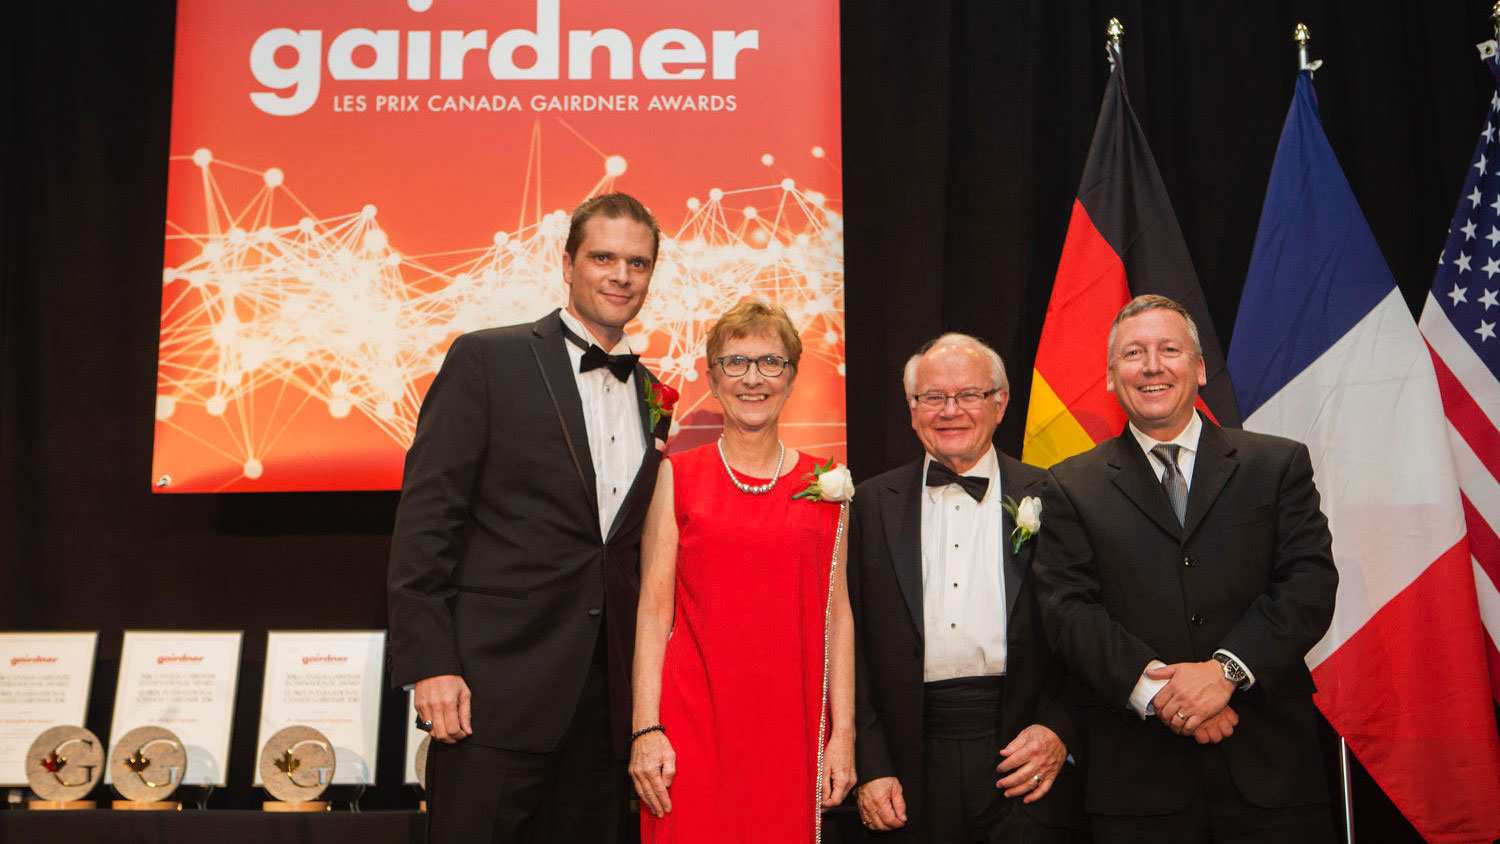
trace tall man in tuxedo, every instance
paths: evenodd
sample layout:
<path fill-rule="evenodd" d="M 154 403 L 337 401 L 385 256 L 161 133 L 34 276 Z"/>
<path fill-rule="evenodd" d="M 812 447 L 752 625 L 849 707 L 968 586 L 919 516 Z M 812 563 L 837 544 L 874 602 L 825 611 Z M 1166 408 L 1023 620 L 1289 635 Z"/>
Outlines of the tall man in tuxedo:
<path fill-rule="evenodd" d="M 631 698 L 629 688 L 638 586 L 639 537 L 661 455 L 666 420 L 652 430 L 646 394 L 654 378 L 630 353 L 623 329 L 642 307 L 655 265 L 660 235 L 656 221 L 638 201 L 622 193 L 590 198 L 574 210 L 561 264 L 569 304 L 535 322 L 474 332 L 455 339 L 424 402 L 406 463 L 388 578 L 393 683 L 413 686 L 417 721 L 434 736 L 428 761 L 429 833 L 432 842 L 614 842 L 623 809 Z"/>
<path fill-rule="evenodd" d="M 1117 314 L 1109 339 L 1107 384 L 1130 420 L 1122 434 L 1053 467 L 1043 502 L 1048 524 L 1037 549 L 1037 586 L 1049 639 L 1086 691 L 1081 709 L 1089 738 L 1085 802 L 1098 842 L 1328 842 L 1334 840 L 1312 696 L 1315 687 L 1304 659 L 1331 622 L 1337 581 L 1326 518 L 1321 514 L 1307 447 L 1290 440 L 1218 427 L 1193 409 L 1206 375 L 1196 327 L 1183 307 L 1163 296 L 1139 296 Z"/>
<path fill-rule="evenodd" d="M 1065 675 L 1046 647 L 1032 588 L 1031 562 L 1035 538 L 1011 546 L 1018 520 L 1001 505 L 1006 498 L 1024 504 L 1047 473 L 996 451 L 991 439 L 1008 403 L 1008 384 L 1000 355 L 973 337 L 948 333 L 908 360 L 903 379 L 913 427 L 927 454 L 922 459 L 863 482 L 852 502 L 849 582 L 856 627 L 856 743 L 859 811 L 867 828 L 895 839 L 947 844 L 1066 841 L 1078 811 L 1079 775 L 1067 758 L 1076 738 L 1074 719 L 1062 696 Z"/>

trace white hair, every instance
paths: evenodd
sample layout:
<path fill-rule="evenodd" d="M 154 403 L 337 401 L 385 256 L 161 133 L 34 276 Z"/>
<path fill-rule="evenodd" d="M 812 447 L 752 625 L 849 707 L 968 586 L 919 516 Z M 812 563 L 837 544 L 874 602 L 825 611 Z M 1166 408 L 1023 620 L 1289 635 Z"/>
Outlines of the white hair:
<path fill-rule="evenodd" d="M 991 347 L 979 339 L 969 335 L 955 332 L 946 333 L 927 343 L 906 362 L 903 372 L 903 385 L 908 399 L 915 394 L 916 382 L 916 371 L 921 360 L 936 351 L 947 348 L 959 348 L 977 352 L 987 360 L 990 365 L 991 381 L 996 388 L 1008 392 L 1009 387 L 1004 363 L 1000 355 Z"/>

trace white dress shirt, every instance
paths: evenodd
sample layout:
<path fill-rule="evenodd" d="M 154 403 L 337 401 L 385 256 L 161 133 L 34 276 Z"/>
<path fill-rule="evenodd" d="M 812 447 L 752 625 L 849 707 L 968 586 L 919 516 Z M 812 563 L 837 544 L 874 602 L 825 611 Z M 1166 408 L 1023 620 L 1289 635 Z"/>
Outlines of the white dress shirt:
<path fill-rule="evenodd" d="M 1159 483 L 1166 470 L 1165 462 L 1151 450 L 1158 444 L 1173 444 L 1180 447 L 1177 457 L 1178 471 L 1185 480 L 1190 493 L 1196 459 L 1196 454 L 1204 423 L 1195 411 L 1186 427 L 1175 437 L 1167 441 L 1159 441 L 1142 432 L 1132 423 L 1128 424 L 1128 429 L 1147 456 L 1149 463 Z M 1155 713 L 1150 701 L 1169 681 L 1153 679 L 1147 676 L 1145 671 L 1166 665 L 1159 660 L 1152 660 L 1143 671 L 1130 696 L 1129 705 L 1142 719 Z M 1215 652 L 1226 654 L 1244 667 L 1244 663 L 1227 650 L 1220 649 Z M 1249 679 L 1243 687 L 1248 689 L 1255 682 L 1249 668 L 1245 666 Z"/>
<path fill-rule="evenodd" d="M 926 469 L 933 459 L 929 454 L 922 467 L 921 532 L 925 650 L 924 682 L 964 677 L 1005 674 L 1007 653 L 1002 524 L 1002 495 L 998 460 L 993 448 L 965 475 L 989 477 L 989 484 L 982 500 L 977 502 L 958 484 L 935 487 L 925 487 Z"/>
<path fill-rule="evenodd" d="M 589 449 L 595 473 L 601 539 L 608 536 L 610 527 L 643 461 L 650 432 L 645 432 L 639 416 L 638 393 L 641 388 L 634 373 L 623 383 L 606 368 L 597 368 L 585 373 L 578 372 L 583 352 L 575 343 L 565 341 L 582 404 Z M 565 325 L 588 342 L 598 344 L 599 340 L 575 317 L 565 309 L 559 313 Z M 630 354 L 631 350 L 627 338 L 623 337 L 614 347 L 605 351 L 611 354 Z"/>

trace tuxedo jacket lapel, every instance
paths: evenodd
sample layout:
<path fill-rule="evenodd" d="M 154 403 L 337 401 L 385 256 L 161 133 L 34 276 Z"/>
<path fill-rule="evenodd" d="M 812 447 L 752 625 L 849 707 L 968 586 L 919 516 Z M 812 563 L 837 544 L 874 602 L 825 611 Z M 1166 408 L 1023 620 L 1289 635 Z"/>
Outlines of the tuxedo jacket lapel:
<path fill-rule="evenodd" d="M 1110 480 L 1131 502 L 1163 530 L 1179 541 L 1183 535 L 1183 527 L 1178 521 L 1148 459 L 1128 429 L 1109 443 L 1113 450 L 1107 459 L 1111 471 Z"/>
<path fill-rule="evenodd" d="M 1016 527 L 1015 521 L 1009 512 L 1002 509 L 1002 528 L 1000 537 L 1003 572 L 1003 583 L 1005 595 L 1006 619 L 1012 618 L 1016 600 L 1033 543 L 1024 544 L 1020 553 L 1013 553 L 1010 538 Z M 1021 497 L 1016 494 L 1018 482 L 1007 465 L 1008 458 L 996 451 L 999 458 L 1000 494 L 1010 494 L 1012 499 L 1019 502 Z"/>
<path fill-rule="evenodd" d="M 1218 426 L 1204 419 L 1190 487 L 1184 522 L 1183 538 L 1190 537 L 1200 524 L 1238 466 L 1234 447 Z"/>
<path fill-rule="evenodd" d="M 533 325 L 532 351 L 557 414 L 557 422 L 561 427 L 573 465 L 583 487 L 596 531 L 598 523 L 598 507 L 596 481 L 581 400 L 561 329 L 562 323 L 559 314 L 555 311 Z"/>
<path fill-rule="evenodd" d="M 920 640 L 924 638 L 920 525 L 922 485 L 920 475 L 923 461 L 919 460 L 910 466 L 884 490 L 881 502 L 881 517 L 896 578 Z"/>

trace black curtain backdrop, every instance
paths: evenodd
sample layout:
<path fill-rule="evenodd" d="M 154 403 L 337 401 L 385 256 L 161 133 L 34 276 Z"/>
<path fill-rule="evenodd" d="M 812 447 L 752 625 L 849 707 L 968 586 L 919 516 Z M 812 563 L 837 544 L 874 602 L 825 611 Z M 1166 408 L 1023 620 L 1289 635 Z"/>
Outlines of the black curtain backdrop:
<path fill-rule="evenodd" d="M 1167 184 L 1219 333 L 1228 345 L 1274 150 L 1292 92 L 1296 59 L 1290 33 L 1299 20 L 1311 27 L 1323 124 L 1413 312 L 1420 308 L 1494 85 L 1472 46 L 1491 35 L 1488 2 L 1270 2 L 1239 4 L 1185 0 L 990 0 L 967 2 L 844 0 L 843 34 L 849 462 L 864 478 L 918 454 L 898 385 L 901 363 L 924 341 L 947 329 L 975 333 L 994 343 L 1009 364 L 1013 398 L 997 442 L 1019 454 L 1034 351 L 1107 72 L 1102 36 L 1109 16 L 1122 19 L 1129 90 Z M 3 224 L 0 241 L 0 629 L 99 629 L 102 638 L 87 726 L 107 734 L 123 628 L 244 629 L 246 638 L 227 788 L 210 805 L 251 807 L 261 799 L 251 782 L 266 629 L 384 627 L 384 569 L 396 493 L 152 495 L 150 476 L 174 26 L 171 3 L 12 3 L 4 33 Z M 415 804 L 401 782 L 405 695 L 387 695 L 377 787 L 363 796 L 366 808 Z M 1369 841 L 1417 840 L 1366 777 L 1355 776 L 1356 829 Z"/>

